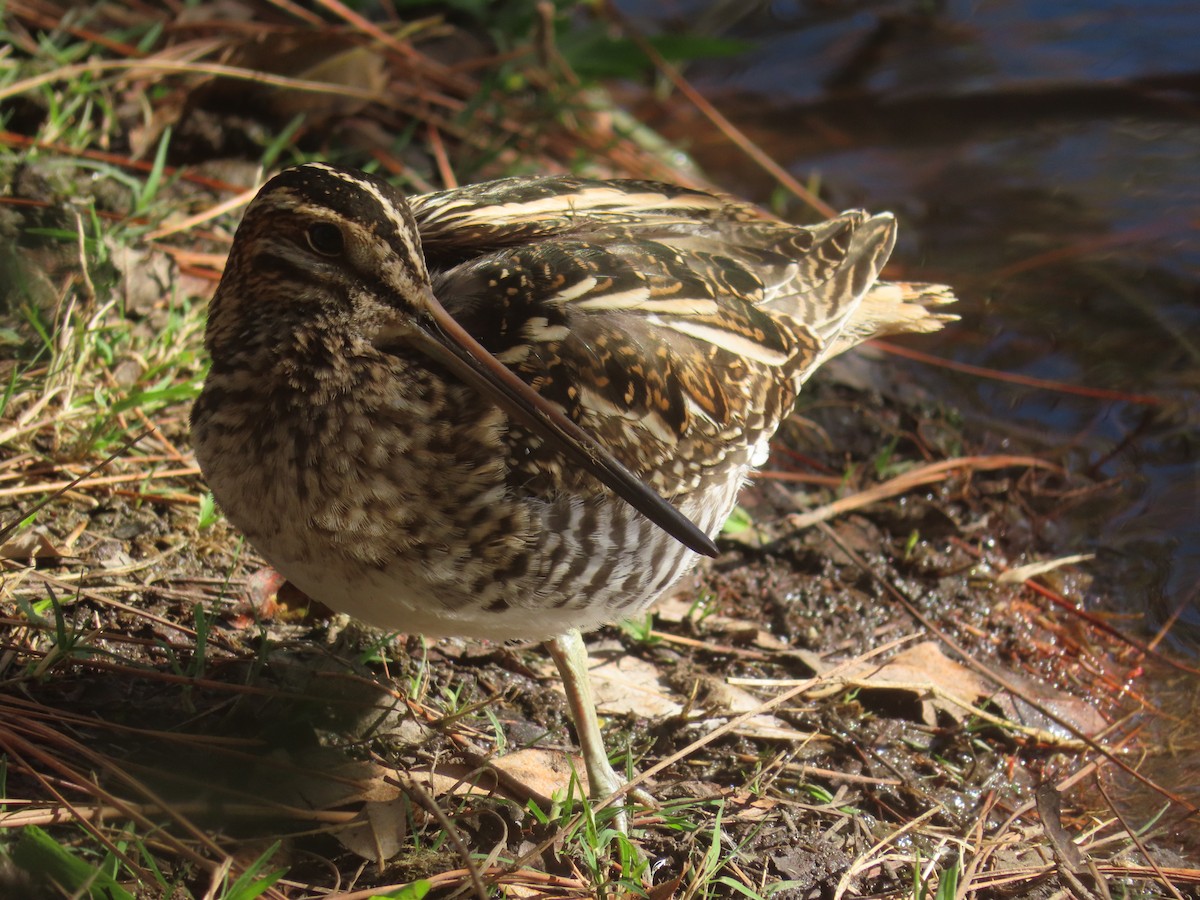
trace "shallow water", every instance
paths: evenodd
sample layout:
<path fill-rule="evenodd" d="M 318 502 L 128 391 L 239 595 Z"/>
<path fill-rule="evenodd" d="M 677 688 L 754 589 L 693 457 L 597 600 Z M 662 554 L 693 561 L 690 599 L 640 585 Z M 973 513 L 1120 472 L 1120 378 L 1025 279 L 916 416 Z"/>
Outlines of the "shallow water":
<path fill-rule="evenodd" d="M 1154 403 L 1083 397 L 924 367 L 920 379 L 965 414 L 968 436 L 993 449 L 1041 453 L 1110 486 L 1040 523 L 1046 543 L 1060 553 L 1095 553 L 1092 604 L 1143 619 L 1147 634 L 1179 612 L 1168 639 L 1188 656 L 1200 645 L 1200 82 L 1200 5 L 1188 2 L 1115 0 L 950 0 L 942 4 L 890 3 L 655 4 L 650 30 L 705 27 L 753 42 L 753 51 L 730 59 L 690 64 L 686 74 L 700 90 L 803 183 L 817 176 L 834 207 L 892 208 L 902 220 L 896 274 L 954 284 L 960 295 L 961 325 L 908 345 L 957 361 L 1069 384 L 1148 396 Z M 680 102 L 665 130 L 688 147 L 716 182 L 765 203 L 772 197 L 773 183 Z M 647 4 L 626 4 L 631 15 L 648 15 Z"/>

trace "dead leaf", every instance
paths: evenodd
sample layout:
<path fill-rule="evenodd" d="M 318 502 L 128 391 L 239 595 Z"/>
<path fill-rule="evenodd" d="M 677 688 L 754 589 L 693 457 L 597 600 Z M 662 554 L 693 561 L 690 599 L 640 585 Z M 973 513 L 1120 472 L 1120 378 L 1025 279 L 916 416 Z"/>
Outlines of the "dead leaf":
<path fill-rule="evenodd" d="M 32 531 L 27 531 L 0 545 L 0 558 L 27 562 L 31 560 L 46 560 L 67 558 L 69 554 L 64 550 L 60 550 L 43 533 Z"/>
<path fill-rule="evenodd" d="M 298 754 L 289 761 L 300 769 L 320 773 L 320 777 L 305 778 L 297 788 L 297 796 L 285 798 L 285 802 L 301 805 L 313 810 L 322 811 L 351 807 L 358 803 L 369 802 L 384 803 L 400 798 L 402 793 L 399 787 L 391 782 L 392 770 L 371 761 L 350 760 L 328 748 L 318 747 Z"/>
<path fill-rule="evenodd" d="M 572 775 L 572 767 L 578 779 L 580 796 L 586 796 L 588 789 L 587 775 L 581 758 L 561 751 L 539 748 L 525 748 L 491 760 L 491 765 L 498 771 L 501 786 L 505 792 L 520 800 L 532 798 L 541 806 L 557 797 L 562 798 L 566 795 Z"/>
<path fill-rule="evenodd" d="M 536 747 L 522 749 L 496 757 L 484 757 L 466 749 L 462 751 L 467 762 L 442 762 L 434 769 L 415 770 L 407 775 L 420 782 L 434 797 L 452 794 L 498 794 L 523 804 L 531 799 L 546 810 L 555 799 L 565 798 L 573 772 L 579 781 L 578 796 L 586 796 L 589 786 L 581 757 L 563 751 Z"/>
<path fill-rule="evenodd" d="M 1050 711 L 1084 735 L 1095 735 L 1107 725 L 1100 713 L 1085 701 L 1045 685 L 1008 673 L 1005 678 L 1020 685 L 1021 694 L 1004 691 L 971 669 L 947 657 L 937 642 L 927 641 L 911 646 L 883 664 L 858 663 L 823 681 L 808 694 L 813 697 L 824 697 L 852 688 L 865 692 L 884 690 L 909 692 L 921 706 L 921 719 L 928 724 L 935 724 L 937 712 L 945 713 L 958 722 L 975 716 L 1022 732 L 1048 743 L 1062 745 L 1071 739 L 1060 725 L 1038 710 L 1034 704 Z M 730 679 L 733 684 L 764 685 L 769 682 L 759 679 Z M 998 706 L 1004 715 L 994 715 L 981 707 L 981 700 Z M 833 666 L 825 661 L 813 661 L 813 668 L 819 675 Z M 785 687 L 797 684 L 792 681 L 774 681 L 775 686 Z"/>
<path fill-rule="evenodd" d="M 365 859 L 378 863 L 385 862 L 398 854 L 402 849 L 408 833 L 408 805 L 402 798 L 384 802 L 367 802 L 363 808 L 363 821 L 339 829 L 334 833 L 337 840 L 347 849 Z"/>
<path fill-rule="evenodd" d="M 1035 703 L 1081 734 L 1092 737 L 1109 727 L 1109 723 L 1098 710 L 1084 699 L 1057 690 L 1045 684 L 1023 680 L 1020 694 L 1003 694 L 992 698 L 1003 710 L 1009 719 L 1029 729 L 1040 730 L 1059 738 L 1067 737 L 1068 732 L 1059 724 L 1033 705 Z"/>
<path fill-rule="evenodd" d="M 167 297 L 171 296 L 176 270 L 174 260 L 165 253 L 157 250 L 129 246 L 110 238 L 106 242 L 112 264 L 121 277 L 126 312 L 143 317 L 148 315 Z"/>
<path fill-rule="evenodd" d="M 970 710 L 980 699 L 994 693 L 994 687 L 970 669 L 946 656 L 937 642 L 928 641 L 907 648 L 863 678 L 855 677 L 853 669 L 846 681 L 867 690 L 891 687 L 914 692 L 921 703 L 923 721 L 930 726 L 936 724 L 936 711 L 944 712 L 956 721 L 962 721 L 970 715 Z"/>
<path fill-rule="evenodd" d="M 697 679 L 703 690 L 702 696 L 704 706 L 713 714 L 736 716 L 749 712 L 761 706 L 764 700 L 747 691 L 715 676 L 702 675 Z M 734 733 L 753 738 L 801 743 L 811 739 L 813 733 L 799 731 L 780 718 L 768 713 L 760 713 L 735 728 Z"/>
<path fill-rule="evenodd" d="M 685 872 L 680 872 L 673 878 L 661 884 L 650 887 L 647 893 L 648 900 L 672 900 L 676 895 L 679 889 L 683 885 Z"/>
<path fill-rule="evenodd" d="M 671 687 L 661 678 L 658 667 L 637 657 L 625 655 L 619 655 L 590 669 L 590 677 L 598 711 L 611 715 L 633 714 L 645 717 L 658 718 L 677 715 L 682 712 L 683 706 L 671 696 Z"/>

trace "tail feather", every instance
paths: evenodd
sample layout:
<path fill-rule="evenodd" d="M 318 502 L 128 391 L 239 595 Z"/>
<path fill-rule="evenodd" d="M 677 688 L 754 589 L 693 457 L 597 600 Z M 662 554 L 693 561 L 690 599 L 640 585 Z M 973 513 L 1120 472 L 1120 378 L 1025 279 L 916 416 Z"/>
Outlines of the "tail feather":
<path fill-rule="evenodd" d="M 827 346 L 821 356 L 820 363 L 869 339 L 903 333 L 931 333 L 939 330 L 960 317 L 939 308 L 957 301 L 951 288 L 944 285 L 915 282 L 877 282 L 866 294 L 834 341 Z"/>

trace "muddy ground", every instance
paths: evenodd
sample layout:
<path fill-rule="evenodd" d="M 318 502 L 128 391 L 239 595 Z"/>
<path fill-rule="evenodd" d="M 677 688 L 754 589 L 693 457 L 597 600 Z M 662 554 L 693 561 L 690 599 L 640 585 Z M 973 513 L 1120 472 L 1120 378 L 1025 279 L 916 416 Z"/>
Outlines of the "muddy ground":
<path fill-rule="evenodd" d="M 93 201 L 101 222 L 135 215 L 127 190 L 98 182 L 74 154 L 9 142 L 18 152 L 2 166 L 7 268 L 22 278 L 7 294 L 3 372 L 12 384 L 0 424 L 0 521 L 16 526 L 59 483 L 84 475 L 6 538 L 0 613 L 0 744 L 6 756 L 0 896 L 60 896 L 91 889 L 50 885 L 57 865 L 31 827 L 140 896 L 223 896 L 223 872 L 283 872 L 266 897 L 367 896 L 425 878 L 440 897 L 461 889 L 524 896 L 592 895 L 829 897 L 942 895 L 994 897 L 1198 896 L 1194 809 L 1155 786 L 1156 760 L 1171 764 L 1170 734 L 1187 746 L 1187 722 L 1174 731 L 1137 694 L 1145 677 L 1177 677 L 1182 667 L 1145 651 L 1146 636 L 1074 607 L 1100 590 L 1074 562 L 1024 570 L 1059 553 L 1055 524 L 1064 507 L 1105 503 L 1110 485 L 1000 444 L 921 389 L 921 367 L 868 347 L 823 369 L 811 382 L 721 541 L 722 555 L 664 599 L 651 620 L 601 631 L 589 640 L 609 749 L 626 748 L 630 773 L 655 770 L 646 785 L 659 807 L 634 809 L 636 859 L 604 824 L 572 816 L 574 739 L 552 665 L 538 647 L 375 634 L 273 583 L 250 546 L 208 509 L 187 443 L 186 414 L 204 363 L 199 326 L 233 216 L 174 239 L 122 238 L 122 253 L 77 241 L 79 197 Z M 221 116 L 221 95 L 170 85 L 181 130 L 167 161 L 187 172 L 250 187 L 256 173 L 244 150 L 277 123 L 254 106 Z M 180 179 L 165 185 L 161 208 L 211 206 L 230 191 Z M 365 111 L 355 105 L 344 126 L 355 139 L 340 159 L 364 165 L 387 148 L 363 148 Z M 6 126 L 34 140 L 50 113 L 26 98 Z M 407 149 L 404 163 L 435 179 L 444 150 L 436 142 Z M 79 343 L 87 331 L 120 336 L 110 353 Z M 171 332 L 170 365 L 143 348 Z M 557 136 L 540 145 L 534 165 L 550 165 Z M 1147 833 L 1130 836 L 1152 809 L 1163 810 Z M 155 429 L 131 448 L 120 443 L 149 425 Z M 298 146 L 331 148 L 309 130 Z"/>

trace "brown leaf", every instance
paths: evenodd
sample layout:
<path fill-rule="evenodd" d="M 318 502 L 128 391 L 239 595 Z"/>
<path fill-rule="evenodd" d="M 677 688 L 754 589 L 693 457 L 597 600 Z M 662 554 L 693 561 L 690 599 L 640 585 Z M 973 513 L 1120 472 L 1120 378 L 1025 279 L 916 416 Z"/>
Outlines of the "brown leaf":
<path fill-rule="evenodd" d="M 506 793 L 513 794 L 519 801 L 531 797 L 541 804 L 552 800 L 556 795 L 565 796 L 569 784 L 573 767 L 579 781 L 579 791 L 585 796 L 589 787 L 582 759 L 560 751 L 538 748 L 526 748 L 492 759 L 492 766 L 500 773 L 500 782 Z"/>
<path fill-rule="evenodd" d="M 44 534 L 32 531 L 27 531 L 11 539 L 0 546 L 0 558 L 26 562 L 32 560 L 55 560 L 69 557 L 67 551 L 58 549 Z"/>
<path fill-rule="evenodd" d="M 129 246 L 113 240 L 107 242 L 111 263 L 121 276 L 126 313 L 144 317 L 171 295 L 175 274 L 175 264 L 171 257 L 160 251 Z"/>
<path fill-rule="evenodd" d="M 586 796 L 588 785 L 582 760 L 565 752 L 540 748 L 526 748 L 498 757 L 474 758 L 470 751 L 463 751 L 469 762 L 443 762 L 431 769 L 415 770 L 407 774 L 435 796 L 474 794 L 489 795 L 498 793 L 522 803 L 532 798 L 546 809 L 556 795 L 564 796 L 569 785 L 573 766 L 580 783 L 579 792 Z"/>
<path fill-rule="evenodd" d="M 628 714 L 658 718 L 680 714 L 682 705 L 671 696 L 670 686 L 662 679 L 658 668 L 651 663 L 633 656 L 618 655 L 590 669 L 591 682 L 598 710 L 611 715 Z"/>
<path fill-rule="evenodd" d="M 1088 703 L 1042 683 L 1021 679 L 1010 673 L 1004 677 L 1011 681 L 1020 681 L 1021 694 L 1004 691 L 971 669 L 947 657 L 937 642 L 928 641 L 912 646 L 880 666 L 864 663 L 851 668 L 848 674 L 838 680 L 838 686 L 825 689 L 824 694 L 852 686 L 864 691 L 887 689 L 911 692 L 921 704 L 922 718 L 927 724 L 934 724 L 937 712 L 943 712 L 958 722 L 983 713 L 978 706 L 984 699 L 998 706 L 1009 723 L 1028 732 L 1038 732 L 1041 740 L 1062 741 L 1062 728 L 1036 709 L 1033 704 L 1046 708 L 1084 734 L 1095 734 L 1107 725 L 1098 711 Z"/>
<path fill-rule="evenodd" d="M 369 802 L 363 805 L 363 821 L 337 830 L 334 835 L 344 847 L 363 858 L 377 863 L 381 863 L 397 855 L 403 847 L 408 831 L 408 807 L 403 798 L 380 802 Z"/>

